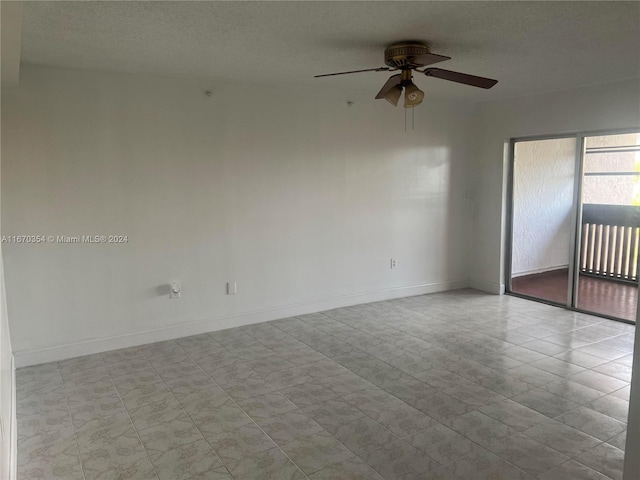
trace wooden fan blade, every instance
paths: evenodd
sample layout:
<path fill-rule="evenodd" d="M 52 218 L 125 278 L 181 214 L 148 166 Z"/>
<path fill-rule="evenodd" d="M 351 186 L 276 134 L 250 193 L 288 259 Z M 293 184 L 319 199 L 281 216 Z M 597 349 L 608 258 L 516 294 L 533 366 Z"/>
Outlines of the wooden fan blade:
<path fill-rule="evenodd" d="M 317 75 L 313 77 L 315 78 L 331 76 L 342 75 L 356 73 L 374 71 L 387 71 L 391 69 L 388 67 L 378 67 L 378 68 L 350 71 L 333 73 L 327 74 Z"/>
<path fill-rule="evenodd" d="M 430 53 L 416 56 L 409 59 L 410 63 L 414 65 L 422 66 L 426 66 L 430 65 L 451 59 L 451 57 L 439 55 L 437 54 Z"/>
<path fill-rule="evenodd" d="M 386 82 L 378 93 L 375 98 L 378 99 L 385 98 L 385 94 L 389 92 L 393 88 L 401 84 L 401 74 L 397 74 L 391 76 Z"/>
<path fill-rule="evenodd" d="M 497 80 L 451 71 L 438 68 L 429 68 L 422 72 L 426 75 L 446 80 L 464 84 L 486 89 L 493 87 L 498 82 Z"/>

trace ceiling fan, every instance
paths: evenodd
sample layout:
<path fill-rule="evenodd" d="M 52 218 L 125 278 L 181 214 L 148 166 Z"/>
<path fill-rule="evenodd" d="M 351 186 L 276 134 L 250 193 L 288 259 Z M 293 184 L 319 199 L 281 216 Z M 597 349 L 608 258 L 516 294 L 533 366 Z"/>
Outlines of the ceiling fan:
<path fill-rule="evenodd" d="M 313 78 L 373 71 L 400 71 L 400 73 L 392 75 L 383 86 L 376 96 L 375 99 L 385 99 L 396 107 L 404 89 L 405 93 L 404 107 L 410 108 L 420 104 L 424 97 L 424 93 L 412 81 L 413 71 L 429 76 L 486 89 L 493 87 L 497 82 L 497 80 L 432 67 L 422 68 L 451 59 L 449 57 L 432 53 L 428 45 L 415 42 L 402 42 L 386 47 L 384 54 L 386 67 L 358 70 L 317 75 Z"/>

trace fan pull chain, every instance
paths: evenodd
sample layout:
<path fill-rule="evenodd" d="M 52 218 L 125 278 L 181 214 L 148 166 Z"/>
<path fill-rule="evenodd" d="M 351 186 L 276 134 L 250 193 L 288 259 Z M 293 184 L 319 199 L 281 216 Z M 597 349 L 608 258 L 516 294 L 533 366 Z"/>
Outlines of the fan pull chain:
<path fill-rule="evenodd" d="M 415 126 L 415 112 L 414 107 L 410 107 L 412 108 L 405 108 L 404 111 L 405 114 L 404 119 L 404 130 L 406 133 L 407 129 L 407 124 L 408 110 L 411 110 L 412 113 L 411 118 L 411 130 L 414 130 Z"/>

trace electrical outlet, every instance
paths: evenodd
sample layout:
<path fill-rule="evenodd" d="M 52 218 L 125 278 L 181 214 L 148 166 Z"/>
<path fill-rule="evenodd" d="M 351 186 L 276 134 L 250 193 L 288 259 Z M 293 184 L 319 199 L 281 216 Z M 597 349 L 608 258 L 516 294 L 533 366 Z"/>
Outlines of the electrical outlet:
<path fill-rule="evenodd" d="M 170 288 L 170 299 L 180 299 L 181 297 L 181 286 L 179 282 L 173 282 L 169 284 Z"/>
<path fill-rule="evenodd" d="M 396 268 L 396 260 L 392 258 L 391 257 L 390 264 L 390 268 L 392 269 Z"/>

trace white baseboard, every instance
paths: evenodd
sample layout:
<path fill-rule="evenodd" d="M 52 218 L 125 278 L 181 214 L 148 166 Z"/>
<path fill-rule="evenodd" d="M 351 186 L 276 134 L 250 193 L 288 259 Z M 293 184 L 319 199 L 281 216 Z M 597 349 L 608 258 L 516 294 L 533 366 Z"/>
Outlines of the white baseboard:
<path fill-rule="evenodd" d="M 503 295 L 505 292 L 505 285 L 501 283 L 488 282 L 480 280 L 470 279 L 470 287 L 474 289 L 493 294 L 498 295 Z"/>
<path fill-rule="evenodd" d="M 56 361 L 123 348 L 135 346 L 251 324 L 365 303 L 466 288 L 470 285 L 468 279 L 402 287 L 392 288 L 371 292 L 338 296 L 285 305 L 195 322 L 174 325 L 158 329 L 128 333 L 104 338 L 92 339 L 56 346 L 38 349 L 29 349 L 14 352 L 17 368 Z"/>
<path fill-rule="evenodd" d="M 542 268 L 527 271 L 512 273 L 512 277 L 516 278 L 517 277 L 542 273 L 549 272 L 562 269 L 568 269 L 568 264 L 560 265 Z"/>

